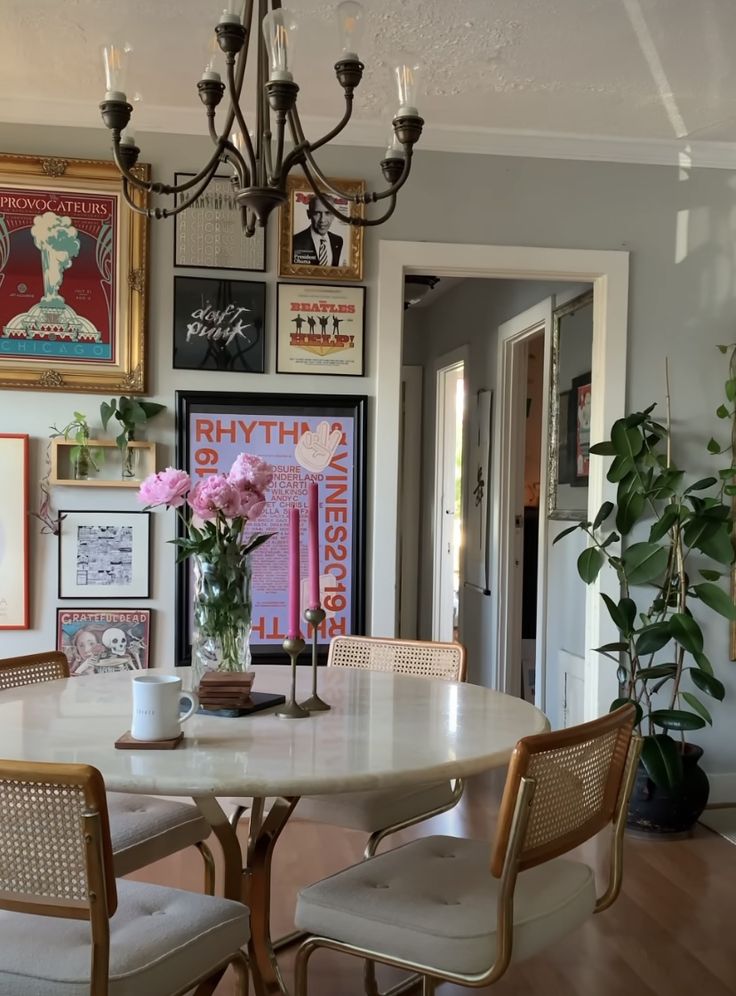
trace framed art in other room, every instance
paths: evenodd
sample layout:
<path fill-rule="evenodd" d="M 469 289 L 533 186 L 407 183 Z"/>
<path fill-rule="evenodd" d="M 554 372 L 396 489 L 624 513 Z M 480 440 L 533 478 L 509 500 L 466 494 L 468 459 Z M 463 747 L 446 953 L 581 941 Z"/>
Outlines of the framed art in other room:
<path fill-rule="evenodd" d="M 328 281 L 358 281 L 362 279 L 363 267 L 363 227 L 351 225 L 335 216 L 326 205 L 331 204 L 346 216 L 353 214 L 363 218 L 365 208 L 326 190 L 317 197 L 305 177 L 289 176 L 287 183 L 287 201 L 280 209 L 279 244 L 279 276 L 297 277 Z M 335 179 L 330 181 L 336 187 L 351 195 L 365 192 L 364 180 Z"/>
<path fill-rule="evenodd" d="M 359 376 L 364 375 L 365 349 L 365 288 L 341 285 L 335 286 L 278 283 L 276 372 Z"/>

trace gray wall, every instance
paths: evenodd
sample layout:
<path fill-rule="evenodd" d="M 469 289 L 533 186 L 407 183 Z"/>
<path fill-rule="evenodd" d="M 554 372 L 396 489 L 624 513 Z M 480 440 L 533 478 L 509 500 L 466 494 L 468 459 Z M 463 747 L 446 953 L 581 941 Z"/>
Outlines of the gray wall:
<path fill-rule="evenodd" d="M 171 370 L 172 229 L 161 222 L 153 231 L 150 317 L 151 394 L 169 406 L 167 417 L 152 424 L 151 436 L 167 444 L 161 462 L 173 456 L 173 392 L 176 387 L 226 389 L 374 393 L 375 345 L 375 280 L 378 239 L 629 250 L 632 255 L 628 368 L 628 401 L 637 408 L 664 397 L 664 355 L 671 358 L 676 460 L 702 477 L 713 465 L 703 445 L 717 428 L 713 414 L 726 372 L 714 345 L 732 341 L 736 318 L 736 220 L 733 173 L 723 170 L 695 170 L 637 165 L 423 153 L 418 149 L 414 171 L 392 220 L 366 239 L 368 334 L 367 376 L 362 380 L 319 379 L 191 373 Z M 78 408 L 93 412 L 99 399 L 60 394 L 28 395 L 10 391 L 0 393 L 1 431 L 26 431 L 33 436 L 34 485 L 37 481 L 48 424 Z M 715 618 L 706 626 L 710 655 L 727 687 L 727 701 L 714 707 L 715 729 L 697 736 L 706 749 L 709 769 L 736 773 L 736 725 L 731 720 L 736 703 L 736 667 L 728 662 L 727 623 Z M 34 530 L 33 630 L 0 636 L 2 652 L 29 652 L 49 645 L 54 637 L 56 551 L 52 540 Z M 1 151 L 108 157 L 106 132 L 29 127 L 1 126 Z M 154 551 L 156 562 L 152 608 L 158 610 L 154 659 L 162 662 L 169 655 L 173 633 L 173 565 L 165 541 L 173 530 L 173 521 L 161 516 L 156 523 Z M 144 157 L 164 179 L 195 165 L 207 148 L 206 141 L 183 137 L 141 135 Z M 380 150 L 329 148 L 322 160 L 332 175 L 376 177 Z M 269 234 L 270 284 L 274 283 L 276 240 L 273 226 Z M 71 508 L 88 504 L 71 494 L 56 498 Z M 273 318 L 273 288 L 267 301 Z M 273 370 L 273 341 L 267 367 Z"/>

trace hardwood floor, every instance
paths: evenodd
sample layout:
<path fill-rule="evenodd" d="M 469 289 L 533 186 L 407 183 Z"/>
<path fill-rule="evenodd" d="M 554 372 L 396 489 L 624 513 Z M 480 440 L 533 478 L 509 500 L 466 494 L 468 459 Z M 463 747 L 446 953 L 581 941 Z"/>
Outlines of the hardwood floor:
<path fill-rule="evenodd" d="M 623 894 L 610 910 L 594 918 L 552 950 L 512 967 L 498 984 L 482 991 L 499 996 L 736 996 L 736 958 L 731 941 L 736 910 L 736 846 L 700 826 L 691 839 L 666 841 L 627 837 Z M 360 859 L 364 841 L 363 834 L 293 820 L 287 827 L 277 847 L 274 863 L 273 930 L 275 937 L 293 927 L 290 918 L 298 888 Z M 392 846 L 419 834 L 442 833 L 479 838 L 490 837 L 501 781 L 496 774 L 470 780 L 461 804 L 451 812 L 394 837 Z M 359 960 L 319 951 L 311 960 L 310 989 L 313 996 L 361 996 L 362 970 Z M 193 848 L 129 877 L 201 890 L 202 864 Z M 602 840 L 591 843 L 583 857 L 603 869 L 606 851 Z M 440 996 L 455 996 L 473 991 L 444 983 L 439 989 Z M 292 982 L 292 953 L 280 958 L 288 985 Z M 226 977 L 217 989 L 217 996 L 232 996 L 234 990 Z M 383 968 L 380 979 L 389 983 L 400 976 Z"/>

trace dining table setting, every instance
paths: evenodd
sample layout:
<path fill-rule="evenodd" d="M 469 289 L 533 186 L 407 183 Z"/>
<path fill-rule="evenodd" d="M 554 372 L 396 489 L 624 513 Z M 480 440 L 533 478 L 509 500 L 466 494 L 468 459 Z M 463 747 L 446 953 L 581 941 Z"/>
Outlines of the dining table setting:
<path fill-rule="evenodd" d="M 320 667 L 320 692 L 330 709 L 310 713 L 308 722 L 284 722 L 276 705 L 241 717 L 195 709 L 190 693 L 177 749 L 146 749 L 143 743 L 119 750 L 115 742 L 136 724 L 136 685 L 174 686 L 175 724 L 179 730 L 180 687 L 191 688 L 190 668 L 150 668 L 143 675 L 126 673 L 59 678 L 0 691 L 0 757 L 26 762 L 87 763 L 99 769 L 109 792 L 152 794 L 164 797 L 191 797 L 219 842 L 224 856 L 223 895 L 247 904 L 252 920 L 248 959 L 257 996 L 287 992 L 273 949 L 270 931 L 271 859 L 281 833 L 301 797 L 406 788 L 439 779 L 459 779 L 507 764 L 518 738 L 547 730 L 546 716 L 527 701 L 477 685 L 360 667 Z M 278 665 L 256 665 L 252 669 L 252 685 L 264 693 L 291 695 L 291 669 Z M 250 816 L 249 840 L 243 847 L 227 816 L 225 799 L 249 800 Z M 306 698 L 311 688 L 311 668 L 296 667 L 296 698 Z"/>

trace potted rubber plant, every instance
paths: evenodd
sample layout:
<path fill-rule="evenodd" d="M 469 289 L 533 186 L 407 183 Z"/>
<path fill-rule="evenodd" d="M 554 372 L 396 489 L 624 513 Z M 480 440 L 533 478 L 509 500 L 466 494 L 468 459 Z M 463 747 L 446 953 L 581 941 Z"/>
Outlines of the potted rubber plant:
<path fill-rule="evenodd" d="M 615 421 L 607 441 L 592 446 L 589 452 L 611 458 L 607 479 L 618 486 L 616 502 L 605 501 L 592 522 L 585 521 L 562 531 L 555 542 L 580 528 L 589 540 L 577 562 L 578 574 L 587 585 L 593 583 L 603 569 L 615 572 L 620 597 L 601 596 L 619 635 L 618 640 L 595 649 L 616 669 L 619 692 L 610 709 L 631 701 L 636 705 L 638 731 L 644 738 L 639 772 L 629 811 L 629 826 L 662 833 L 688 831 L 705 807 L 709 789 L 707 776 L 698 764 L 703 749 L 687 741 L 687 734 L 713 724 L 710 702 L 724 700 L 725 690 L 716 673 L 718 663 L 709 656 L 701 622 L 714 614 L 736 621 L 735 603 L 721 583 L 734 559 L 732 500 L 736 493 L 734 444 L 736 440 L 736 347 L 718 347 L 730 356 L 725 402 L 717 409 L 718 418 L 731 420 L 731 438 L 725 447 L 713 438 L 706 444 L 709 453 L 723 457 L 723 464 L 713 475 L 694 480 L 673 461 L 669 390 L 668 386 L 665 425 L 655 418 L 655 404 Z"/>
<path fill-rule="evenodd" d="M 116 443 L 121 452 L 122 470 L 122 478 L 132 478 L 136 477 L 135 456 L 135 449 L 129 447 L 128 443 L 136 439 L 136 432 L 152 418 L 165 409 L 165 405 L 124 396 L 113 398 L 108 402 L 101 402 L 100 411 L 103 429 L 107 429 L 109 421 L 113 417 L 121 424 L 122 428 L 116 439 Z"/>

